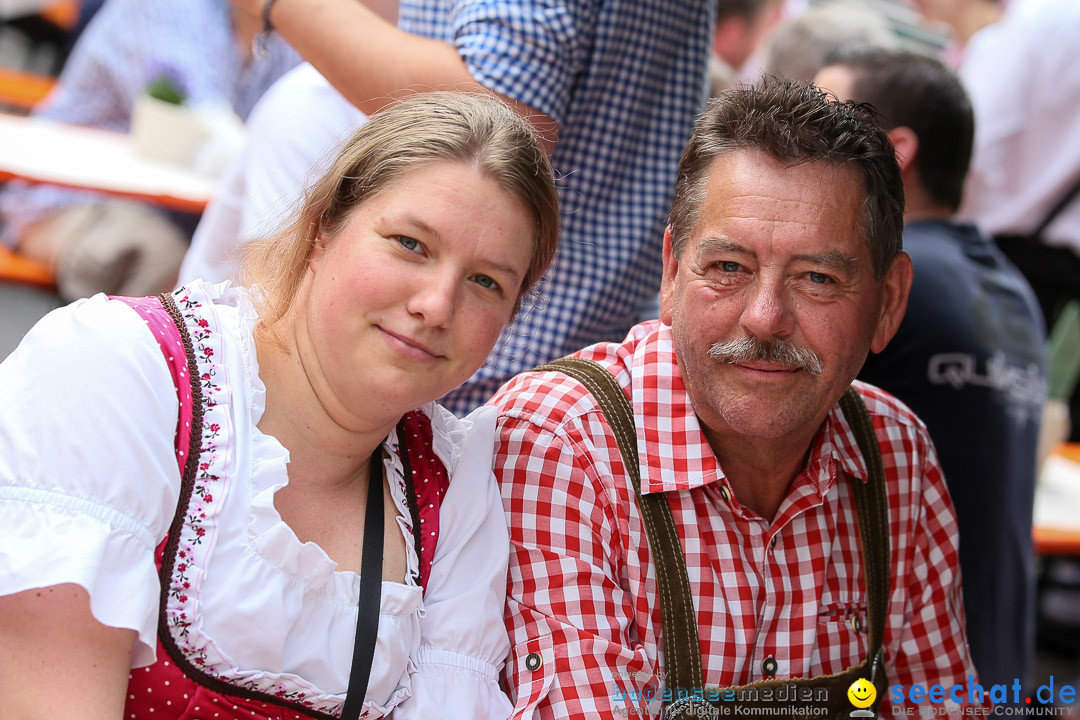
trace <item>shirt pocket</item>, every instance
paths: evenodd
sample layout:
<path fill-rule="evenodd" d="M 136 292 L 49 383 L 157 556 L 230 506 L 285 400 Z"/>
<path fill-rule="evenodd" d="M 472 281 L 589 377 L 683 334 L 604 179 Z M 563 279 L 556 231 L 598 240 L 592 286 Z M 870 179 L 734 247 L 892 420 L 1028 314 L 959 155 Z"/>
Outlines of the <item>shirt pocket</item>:
<path fill-rule="evenodd" d="M 512 665 L 511 682 L 516 686 L 517 698 L 511 720 L 532 719 L 537 706 L 549 693 L 555 677 L 556 669 L 553 636 L 549 633 L 519 644 L 514 647 L 509 661 Z"/>
<path fill-rule="evenodd" d="M 862 662 L 865 658 L 868 639 L 868 628 L 867 607 L 865 601 L 848 601 L 823 604 L 819 610 L 817 624 L 817 639 L 811 671 L 815 676 L 841 673 L 849 668 Z"/>

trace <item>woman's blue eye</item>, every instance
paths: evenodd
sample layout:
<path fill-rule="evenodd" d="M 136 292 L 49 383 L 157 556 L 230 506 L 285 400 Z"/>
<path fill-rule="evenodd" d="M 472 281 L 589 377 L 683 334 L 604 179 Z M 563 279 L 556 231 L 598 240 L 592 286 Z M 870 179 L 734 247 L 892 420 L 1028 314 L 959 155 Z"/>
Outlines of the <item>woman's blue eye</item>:
<path fill-rule="evenodd" d="M 493 279 L 488 276 L 484 275 L 478 275 L 474 276 L 474 280 L 481 286 L 485 288 L 490 289 L 497 288 L 498 284 Z"/>
<path fill-rule="evenodd" d="M 830 281 L 830 277 L 824 274 L 815 272 L 809 272 L 809 278 L 812 283 L 819 284 L 825 284 Z"/>
<path fill-rule="evenodd" d="M 398 241 L 406 250 L 415 251 L 420 250 L 420 242 L 414 239 L 406 236 L 397 236 Z"/>

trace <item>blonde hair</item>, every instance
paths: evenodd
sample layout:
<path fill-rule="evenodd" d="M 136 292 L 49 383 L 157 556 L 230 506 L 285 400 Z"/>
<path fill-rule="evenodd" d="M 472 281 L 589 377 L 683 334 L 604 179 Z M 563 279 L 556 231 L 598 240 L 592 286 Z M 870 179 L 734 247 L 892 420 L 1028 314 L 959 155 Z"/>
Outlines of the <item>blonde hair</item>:
<path fill-rule="evenodd" d="M 331 242 L 360 204 L 392 184 L 405 173 L 431 163 L 449 160 L 470 164 L 492 178 L 532 214 L 535 228 L 532 258 L 518 296 L 518 307 L 522 298 L 545 273 L 555 255 L 558 232 L 558 200 L 551 167 L 531 126 L 505 103 L 488 94 L 451 91 L 416 94 L 375 114 L 348 140 L 327 173 L 308 190 L 301 209 L 292 222 L 276 235 L 249 243 L 245 249 L 240 281 L 260 288 L 260 327 L 271 329 L 289 313 L 303 279 L 318 235 Z"/>

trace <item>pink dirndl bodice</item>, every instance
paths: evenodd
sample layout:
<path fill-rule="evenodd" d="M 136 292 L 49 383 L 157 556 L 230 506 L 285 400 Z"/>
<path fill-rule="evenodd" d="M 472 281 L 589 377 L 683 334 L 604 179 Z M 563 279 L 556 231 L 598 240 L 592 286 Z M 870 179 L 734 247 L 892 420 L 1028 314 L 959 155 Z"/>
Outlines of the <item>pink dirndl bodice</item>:
<path fill-rule="evenodd" d="M 188 567 L 189 563 L 196 567 L 207 513 L 214 513 L 214 487 L 223 480 L 215 471 L 218 427 L 213 421 L 215 402 L 213 348 L 202 342 L 209 336 L 208 323 L 193 311 L 199 305 L 180 289 L 170 295 L 142 298 L 115 298 L 130 306 L 144 320 L 159 343 L 176 387 L 179 409 L 176 437 L 176 457 L 182 480 L 177 510 L 168 534 L 155 553 L 162 588 L 155 664 L 131 672 L 124 718 L 142 720 L 232 720 L 242 718 L 288 720 L 337 718 L 332 708 L 315 708 L 302 692 L 284 687 L 267 689 L 240 686 L 215 676 L 207 652 L 184 644 L 192 619 L 187 612 L 187 593 L 198 580 L 198 573 Z M 419 584 L 426 588 L 439 531 L 439 506 L 449 484 L 447 471 L 435 454 L 430 419 L 422 412 L 416 410 L 403 417 L 398 429 L 404 451 L 401 459 L 412 482 L 407 491 L 413 515 L 414 540 L 419 554 Z"/>

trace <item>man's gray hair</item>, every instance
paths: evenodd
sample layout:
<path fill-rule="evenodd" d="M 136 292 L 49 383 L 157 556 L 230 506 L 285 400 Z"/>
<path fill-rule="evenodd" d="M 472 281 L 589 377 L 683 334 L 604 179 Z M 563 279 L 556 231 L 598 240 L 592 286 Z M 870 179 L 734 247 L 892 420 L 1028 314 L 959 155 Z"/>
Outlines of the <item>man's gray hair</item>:
<path fill-rule="evenodd" d="M 882 278 L 902 248 L 904 201 L 903 182 L 893 146 L 869 106 L 837 102 L 816 87 L 768 77 L 756 86 L 733 89 L 710 101 L 697 123 L 680 162 L 670 219 L 673 253 L 678 260 L 698 219 L 713 163 L 722 155 L 740 150 L 757 150 L 790 167 L 805 162 L 823 162 L 836 167 L 856 167 L 863 184 L 861 229 L 870 249 L 876 278 Z"/>

